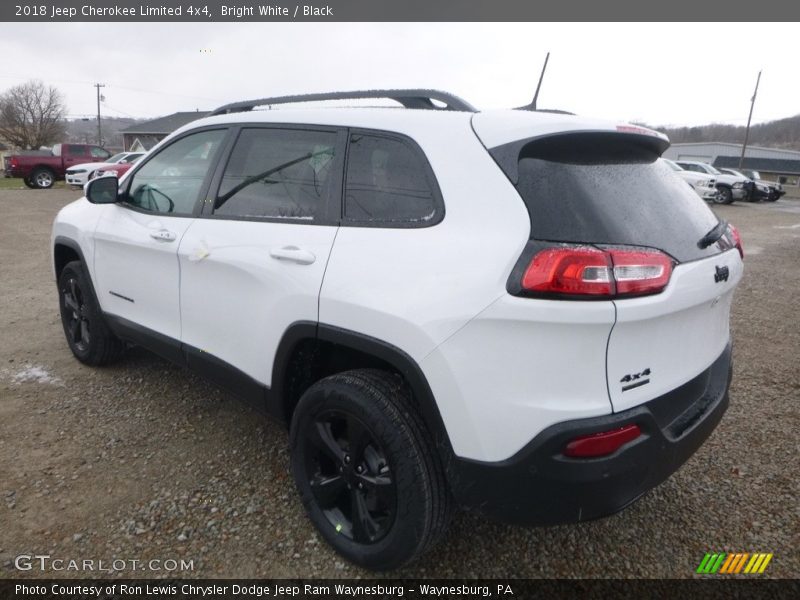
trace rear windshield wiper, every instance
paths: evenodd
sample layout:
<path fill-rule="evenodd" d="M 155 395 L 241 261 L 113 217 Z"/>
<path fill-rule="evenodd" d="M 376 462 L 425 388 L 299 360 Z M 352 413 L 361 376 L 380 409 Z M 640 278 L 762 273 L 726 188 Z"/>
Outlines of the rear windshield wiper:
<path fill-rule="evenodd" d="M 720 220 L 714 227 L 699 240 L 697 245 L 701 249 L 703 249 L 718 241 L 724 234 L 727 228 L 728 224 L 726 220 Z"/>

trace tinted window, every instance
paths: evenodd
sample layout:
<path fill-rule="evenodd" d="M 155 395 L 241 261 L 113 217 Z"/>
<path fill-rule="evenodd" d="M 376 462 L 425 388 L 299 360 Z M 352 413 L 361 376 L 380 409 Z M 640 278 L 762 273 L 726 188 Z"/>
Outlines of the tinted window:
<path fill-rule="evenodd" d="M 86 153 L 83 146 L 75 145 L 67 145 L 66 148 L 67 148 L 66 152 L 68 156 L 84 156 Z"/>
<path fill-rule="evenodd" d="M 717 224 L 718 219 L 693 190 L 662 161 L 657 160 L 658 154 L 643 147 L 616 141 L 611 136 L 580 134 L 559 136 L 563 143 L 548 141 L 549 147 L 535 141 L 523 148 L 518 162 L 519 176 L 517 188 L 528 208 L 531 221 L 531 239 L 549 241 L 581 243 L 638 245 L 661 249 L 680 261 L 693 260 L 719 251 L 713 246 L 703 249 L 698 248 L 698 241 Z"/>
<path fill-rule="evenodd" d="M 416 152 L 407 144 L 400 140 L 369 135 L 353 134 L 350 138 L 346 183 L 345 216 L 348 220 L 361 221 L 423 223 L 433 220 L 436 215 L 435 197 L 427 175 L 427 166 Z"/>
<path fill-rule="evenodd" d="M 134 175 L 129 188 L 127 202 L 145 210 L 162 213 L 190 214 L 195 206 L 201 187 L 225 134 L 225 129 L 200 132 L 186 136 L 164 148 L 154 156 Z"/>
<path fill-rule="evenodd" d="M 227 165 L 215 204 L 215 214 L 233 216 L 281 218 L 312 220 L 323 215 L 325 206 L 330 196 L 332 184 L 336 178 L 332 176 L 336 139 L 336 133 L 301 130 L 277 129 L 246 129 L 241 132 Z"/>

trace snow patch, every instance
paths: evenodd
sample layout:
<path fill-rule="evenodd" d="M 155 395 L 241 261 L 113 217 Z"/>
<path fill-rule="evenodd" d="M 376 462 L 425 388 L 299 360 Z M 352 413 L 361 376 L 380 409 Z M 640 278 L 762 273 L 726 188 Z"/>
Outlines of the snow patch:
<path fill-rule="evenodd" d="M 4 379 L 8 378 L 13 384 L 34 383 L 52 385 L 63 385 L 62 380 L 56 376 L 51 374 L 46 368 L 40 365 L 35 365 L 27 364 L 15 373 L 5 369 L 0 373 L 0 379 Z"/>

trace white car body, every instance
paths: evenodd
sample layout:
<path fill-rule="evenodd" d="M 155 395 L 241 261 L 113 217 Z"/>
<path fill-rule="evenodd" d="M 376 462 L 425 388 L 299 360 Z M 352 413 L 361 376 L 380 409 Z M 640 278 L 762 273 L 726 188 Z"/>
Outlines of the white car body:
<path fill-rule="evenodd" d="M 127 203 L 93 204 L 83 198 L 62 209 L 52 226 L 56 273 L 73 250 L 86 265 L 102 313 L 120 328 L 160 340 L 163 355 L 174 351 L 190 366 L 231 370 L 259 389 L 281 391 L 286 340 L 304 323 L 324 342 L 350 335 L 358 352 L 381 345 L 377 358 L 398 365 L 409 381 L 423 381 L 419 397 L 430 393 L 435 405 L 420 409 L 451 460 L 469 470 L 517 463 L 542 436 L 577 423 L 594 430 L 623 418 L 647 419 L 652 402 L 666 403 L 671 394 L 694 394 L 714 369 L 723 370 L 725 382 L 715 389 L 714 411 L 725 409 L 730 352 L 729 314 L 734 291 L 743 273 L 742 254 L 731 232 L 655 158 L 668 144 L 664 136 L 636 126 L 520 110 L 479 112 L 374 108 L 325 108 L 237 112 L 204 118 L 182 128 L 164 140 L 121 179 L 120 191 L 136 188 L 138 175 L 179 143 L 205 131 L 222 130 L 231 147 L 235 131 L 307 130 L 334 132 L 351 154 L 361 135 L 415 146 L 429 166 L 428 185 L 441 202 L 429 217 L 403 222 L 352 222 L 337 208 L 332 219 L 224 217 L 211 215 L 214 193 L 195 205 L 194 212 L 182 214 Z M 651 230 L 656 237 L 674 217 L 692 223 L 692 232 L 678 227 L 670 255 L 640 246 L 660 247 L 655 237 L 621 242 L 643 262 L 657 254 L 669 264 L 668 279 L 658 293 L 611 295 L 589 301 L 556 294 L 544 297 L 519 291 L 519 275 L 540 243 L 550 250 L 600 253 L 617 239 L 565 240 L 558 244 L 534 240 L 522 168 L 561 168 L 557 158 L 518 158 L 516 154 L 555 141 L 544 154 L 572 151 L 557 141 L 585 136 L 612 144 L 638 140 L 654 154 L 645 168 L 676 197 L 653 207 L 648 219 L 665 219 Z M 459 499 L 495 491 L 495 486 L 471 487 L 469 476 L 452 476 Z M 707 431 L 690 445 L 694 450 L 718 419 L 674 432 L 676 441 Z M 631 263 L 631 284 L 666 271 Z M 216 186 L 232 164 L 220 159 L 216 176 L 207 171 L 204 185 Z M 598 511 L 583 506 L 563 509 L 578 521 Z M 686 457 L 681 453 L 658 466 L 674 470 Z M 623 504 L 621 497 L 609 498 L 599 514 Z M 615 277 L 629 273 L 613 256 Z M 717 236 L 703 247 L 700 238 L 720 228 Z M 609 227 L 625 227 L 624 219 L 608 217 Z M 647 440 L 663 439 L 649 428 Z M 651 469 L 643 460 L 635 469 Z"/>
<path fill-rule="evenodd" d="M 117 164 L 134 162 L 143 156 L 144 152 L 124 152 L 112 156 L 108 161 L 100 162 L 84 163 L 72 166 L 66 170 L 65 178 L 68 185 L 83 187 L 95 172 L 101 169 Z"/>

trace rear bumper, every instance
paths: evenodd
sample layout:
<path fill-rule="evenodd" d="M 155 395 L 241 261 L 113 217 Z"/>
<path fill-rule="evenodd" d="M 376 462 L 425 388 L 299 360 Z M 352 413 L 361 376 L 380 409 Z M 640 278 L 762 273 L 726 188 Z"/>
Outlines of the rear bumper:
<path fill-rule="evenodd" d="M 507 522 L 530 525 L 545 525 L 576 522 L 602 517 L 618 512 L 669 477 L 702 445 L 720 421 L 728 405 L 728 392 L 732 370 L 730 343 L 713 365 L 693 380 L 666 394 L 647 403 L 616 414 L 559 423 L 544 430 L 514 456 L 502 462 L 488 463 L 456 458 L 447 467 L 453 493 L 460 504 Z M 612 429 L 633 423 L 639 425 L 643 435 L 606 457 L 591 459 L 566 458 L 561 452 L 568 441 L 578 436 Z"/>

